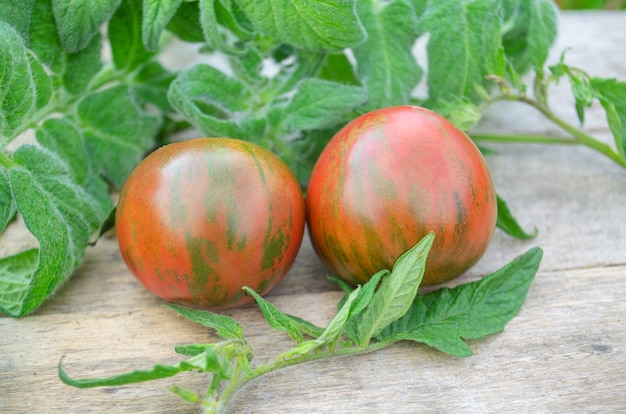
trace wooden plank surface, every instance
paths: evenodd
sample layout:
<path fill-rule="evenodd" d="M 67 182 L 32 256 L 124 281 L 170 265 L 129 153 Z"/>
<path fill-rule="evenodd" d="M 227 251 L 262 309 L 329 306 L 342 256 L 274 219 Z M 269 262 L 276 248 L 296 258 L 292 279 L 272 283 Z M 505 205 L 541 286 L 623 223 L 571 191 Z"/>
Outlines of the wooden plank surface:
<path fill-rule="evenodd" d="M 489 145 L 500 153 L 488 159 L 498 189 L 525 228 L 537 227 L 540 235 L 532 241 L 518 241 L 498 232 L 483 261 L 454 283 L 463 283 L 489 273 L 532 246 L 543 246 L 546 255 L 523 308 L 502 333 L 469 343 L 476 355 L 468 358 L 450 357 L 420 344 L 402 343 L 368 355 L 339 358 L 282 370 L 256 380 L 241 392 L 231 408 L 233 413 L 469 412 L 473 413 L 514 412 L 626 412 L 626 191 L 626 171 L 587 149 L 571 146 Z M 107 237 L 88 251 L 83 264 L 71 281 L 33 315 L 19 320 L 0 316 L 0 413 L 191 413 L 199 411 L 166 391 L 169 385 L 176 384 L 201 391 L 208 381 L 202 374 L 186 373 L 170 379 L 122 387 L 80 390 L 66 386 L 57 379 L 56 368 L 59 358 L 66 354 L 65 367 L 73 376 L 103 376 L 178 361 L 173 346 L 216 339 L 205 328 L 178 317 L 136 282 L 124 265 L 113 237 Z M 561 14 L 559 38 L 552 55 L 554 61 L 565 47 L 569 47 L 567 63 L 584 68 L 594 75 L 626 79 L 626 13 L 592 13 L 570 12 Z M 325 280 L 325 273 L 306 239 L 294 268 L 268 298 L 286 312 L 299 315 L 323 326 L 333 315 L 341 294 L 335 285 Z M 521 104 L 502 104 L 492 108 L 478 129 L 484 132 L 535 132 L 560 134 L 559 130 Z M 241 322 L 259 358 L 272 357 L 291 343 L 288 337 L 270 332 L 255 306 L 224 312 Z M 0 239 L 0 253 L 15 251 L 34 242 L 17 222 Z M 558 113 L 574 122 L 575 116 L 567 85 L 559 86 L 550 100 Z M 599 106 L 588 112 L 586 130 L 611 142 L 611 138 Z"/>

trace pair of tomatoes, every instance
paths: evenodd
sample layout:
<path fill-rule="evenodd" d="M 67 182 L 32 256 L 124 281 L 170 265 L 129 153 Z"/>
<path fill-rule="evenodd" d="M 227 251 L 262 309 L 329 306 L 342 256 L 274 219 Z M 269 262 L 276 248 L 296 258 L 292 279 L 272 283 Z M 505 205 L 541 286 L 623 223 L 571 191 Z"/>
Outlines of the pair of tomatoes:
<path fill-rule="evenodd" d="M 299 183 L 287 165 L 275 153 L 248 142 L 225 138 L 206 138 L 190 140 L 164 146 L 146 157 L 130 175 L 121 192 L 116 217 L 117 234 L 121 253 L 129 269 L 146 288 L 162 298 L 201 307 L 220 308 L 238 306 L 251 301 L 240 288 L 247 285 L 263 296 L 283 278 L 294 262 L 301 244 L 306 222 L 315 252 L 334 274 L 355 285 L 365 283 L 377 270 L 390 269 L 398 257 L 431 231 L 435 232 L 435 241 L 427 260 L 423 285 L 433 285 L 455 278 L 472 266 L 483 255 L 495 229 L 497 211 L 495 190 L 485 161 L 473 142 L 444 118 L 426 109 L 410 106 L 398 106 L 371 112 L 356 118 L 337 133 L 323 151 L 312 172 L 305 199 Z"/>

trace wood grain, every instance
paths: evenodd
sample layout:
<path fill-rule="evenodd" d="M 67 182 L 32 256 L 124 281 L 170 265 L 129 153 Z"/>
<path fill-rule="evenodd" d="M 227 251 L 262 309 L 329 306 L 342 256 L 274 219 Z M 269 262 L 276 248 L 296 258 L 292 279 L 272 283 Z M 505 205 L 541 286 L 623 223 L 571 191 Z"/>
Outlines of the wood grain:
<path fill-rule="evenodd" d="M 488 159 L 498 190 L 525 227 L 539 229 L 538 238 L 528 241 L 515 240 L 498 232 L 484 259 L 455 283 L 463 283 L 489 273 L 535 244 L 545 248 L 544 260 L 521 313 L 500 334 L 469 343 L 476 355 L 465 359 L 448 356 L 422 345 L 402 343 L 371 354 L 322 361 L 276 372 L 252 382 L 240 393 L 232 406 L 232 413 L 470 412 L 475 413 L 514 412 L 550 413 L 599 412 L 626 412 L 626 304 L 626 171 L 588 149 L 572 146 L 490 145 L 500 153 Z M 33 315 L 19 320 L 0 316 L 0 413 L 193 413 L 199 411 L 166 391 L 172 383 L 200 391 L 208 382 L 202 374 L 186 373 L 171 379 L 115 388 L 77 390 L 64 385 L 57 379 L 56 366 L 63 354 L 65 367 L 72 376 L 103 376 L 178 361 L 173 346 L 217 340 L 207 329 L 177 316 L 137 283 L 125 267 L 112 237 L 105 238 L 88 251 L 83 264 L 71 281 Z M 564 47 L 571 47 L 566 62 L 586 69 L 594 75 L 626 79 L 626 13 L 568 13 L 561 14 L 560 34 L 551 59 L 557 59 Z M 268 298 L 283 310 L 323 325 L 332 317 L 341 292 L 324 278 L 326 273 L 306 240 L 294 268 Z M 492 107 L 478 129 L 483 132 L 517 132 L 562 133 L 531 110 L 516 103 Z M 259 310 L 252 306 L 225 312 L 242 323 L 259 359 L 274 356 L 291 343 L 285 335 L 268 331 Z M 0 239 L 0 253 L 14 252 L 34 242 L 17 222 Z M 576 121 L 567 85 L 556 88 L 551 103 L 563 117 Z M 593 107 L 587 114 L 586 130 L 609 141 L 611 137 L 599 107 Z"/>

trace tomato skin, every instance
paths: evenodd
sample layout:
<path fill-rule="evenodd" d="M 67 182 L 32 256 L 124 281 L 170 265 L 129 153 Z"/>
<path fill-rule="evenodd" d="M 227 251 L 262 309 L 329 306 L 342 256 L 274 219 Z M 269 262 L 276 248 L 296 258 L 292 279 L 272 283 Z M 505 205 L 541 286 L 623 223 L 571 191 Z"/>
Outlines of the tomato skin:
<path fill-rule="evenodd" d="M 272 152 L 249 142 L 224 138 L 199 138 L 166 145 L 148 155 L 131 174 L 122 188 L 116 214 L 116 231 L 121 254 L 132 273 L 149 291 L 167 300 L 205 308 L 228 308 L 254 301 L 240 289 L 247 285 L 262 295 L 270 291 L 285 275 L 295 260 L 302 241 L 305 223 L 304 197 L 299 183 L 287 165 Z"/>
<path fill-rule="evenodd" d="M 396 106 L 367 113 L 350 122 L 332 138 L 314 167 L 306 194 L 307 223 L 314 250 L 326 266 L 338 276 L 353 284 L 362 284 L 380 269 L 391 269 L 396 259 L 432 230 L 435 234 L 435 239 L 427 260 L 422 286 L 439 284 L 460 276 L 482 257 L 494 233 L 497 216 L 496 192 L 487 166 L 475 143 L 444 118 L 427 109 L 410 106 Z"/>

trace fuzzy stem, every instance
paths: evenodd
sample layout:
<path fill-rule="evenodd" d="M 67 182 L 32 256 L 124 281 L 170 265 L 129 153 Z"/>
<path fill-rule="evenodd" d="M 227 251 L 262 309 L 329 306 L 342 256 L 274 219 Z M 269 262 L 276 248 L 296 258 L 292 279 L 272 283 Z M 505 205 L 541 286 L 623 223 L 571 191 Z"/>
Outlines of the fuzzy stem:
<path fill-rule="evenodd" d="M 477 141 L 485 141 L 511 143 L 531 143 L 546 144 L 569 145 L 580 145 L 580 143 L 575 140 L 570 138 L 549 136 L 545 135 L 536 135 L 514 134 L 510 135 L 490 134 L 482 134 L 471 134 L 471 138 Z"/>
<path fill-rule="evenodd" d="M 606 143 L 599 141 L 570 124 L 558 116 L 553 112 L 544 104 L 538 101 L 523 95 L 503 95 L 494 100 L 509 100 L 522 102 L 531 106 L 540 112 L 548 119 L 561 128 L 572 135 L 573 139 L 539 136 L 534 137 L 530 135 L 513 135 L 508 139 L 501 135 L 487 135 L 477 134 L 473 137 L 478 140 L 482 139 L 496 141 L 523 142 L 530 143 L 528 142 L 551 144 L 578 144 L 586 146 L 604 155 L 626 169 L 626 161 Z"/>
<path fill-rule="evenodd" d="M 235 377 L 231 380 L 220 397 L 218 405 L 214 412 L 210 411 L 206 414 L 217 414 L 226 408 L 236 392 L 252 381 L 264 375 L 280 369 L 324 359 L 332 358 L 336 357 L 369 353 L 386 347 L 398 341 L 396 340 L 388 341 L 374 342 L 365 347 L 360 347 L 354 346 L 314 353 L 300 357 L 277 361 L 261 365 L 252 371 L 251 375 L 243 375 Z"/>

